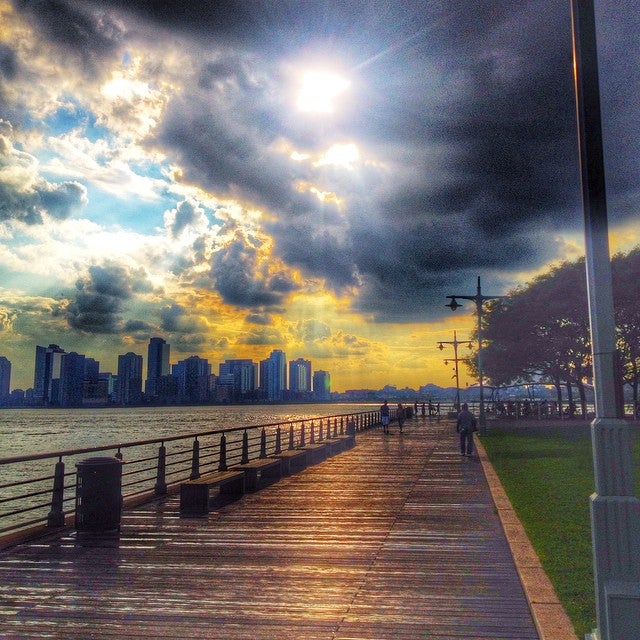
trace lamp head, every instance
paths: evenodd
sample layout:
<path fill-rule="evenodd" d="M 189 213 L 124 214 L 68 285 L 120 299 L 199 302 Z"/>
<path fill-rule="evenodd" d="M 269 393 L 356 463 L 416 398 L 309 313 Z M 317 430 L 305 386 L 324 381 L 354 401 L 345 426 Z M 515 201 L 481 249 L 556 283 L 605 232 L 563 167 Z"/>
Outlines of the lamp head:
<path fill-rule="evenodd" d="M 451 296 L 451 300 L 449 304 L 445 305 L 445 306 L 449 307 L 452 311 L 454 311 L 459 307 L 461 306 L 456 300 L 454 296 Z"/>
<path fill-rule="evenodd" d="M 443 343 L 439 343 L 438 348 L 442 351 L 444 348 Z"/>

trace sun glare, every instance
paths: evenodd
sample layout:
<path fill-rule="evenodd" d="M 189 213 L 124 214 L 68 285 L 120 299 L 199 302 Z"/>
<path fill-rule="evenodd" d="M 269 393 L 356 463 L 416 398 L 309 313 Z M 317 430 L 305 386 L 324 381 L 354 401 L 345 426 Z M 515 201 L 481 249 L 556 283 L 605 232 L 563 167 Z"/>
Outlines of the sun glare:
<path fill-rule="evenodd" d="M 299 109 L 304 112 L 331 113 L 334 111 L 334 100 L 349 87 L 350 82 L 338 74 L 329 72 L 308 72 L 304 74 L 297 103 Z"/>
<path fill-rule="evenodd" d="M 360 154 L 356 145 L 351 142 L 346 144 L 333 144 L 320 159 L 314 163 L 317 166 L 323 166 L 327 165 L 340 166 L 344 168 L 351 169 L 360 159 Z"/>

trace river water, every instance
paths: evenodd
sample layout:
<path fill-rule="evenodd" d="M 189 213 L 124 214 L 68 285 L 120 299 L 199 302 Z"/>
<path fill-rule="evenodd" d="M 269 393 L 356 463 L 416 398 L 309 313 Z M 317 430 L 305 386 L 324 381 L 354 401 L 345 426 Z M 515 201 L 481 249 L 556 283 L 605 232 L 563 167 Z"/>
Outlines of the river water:
<path fill-rule="evenodd" d="M 0 410 L 0 458 L 20 456 L 136 441 L 236 427 L 249 426 L 374 410 L 378 405 L 368 404 L 333 403 L 327 404 L 271 405 L 203 406 L 79 409 L 14 409 Z"/>
<path fill-rule="evenodd" d="M 378 409 L 376 404 L 333 404 L 146 407 L 138 408 L 62 409 L 14 409 L 0 410 L 0 458 L 12 458 L 113 445 L 113 451 L 95 454 L 113 456 L 120 444 L 209 432 L 240 427 L 247 427 L 293 421 L 311 420 L 319 417 L 352 414 Z M 53 473 L 58 456 L 42 460 L 33 460 L 0 465 L 0 534 L 31 523 L 45 521 L 50 508 Z M 150 444 L 127 449 L 123 452 L 128 474 L 137 474 L 136 479 L 145 484 L 136 488 L 152 488 L 155 477 L 155 460 L 159 446 Z M 75 486 L 74 471 L 76 463 L 92 454 L 64 455 L 66 467 L 65 496 L 65 510 L 71 509 Z M 182 468 L 190 464 L 191 440 L 187 439 L 167 447 L 167 455 L 182 456 Z M 240 431 L 229 435 L 229 464 L 240 462 Z M 219 435 L 200 440 L 202 445 L 214 443 L 217 455 Z M 254 439 L 249 454 L 255 458 L 259 444 Z"/>

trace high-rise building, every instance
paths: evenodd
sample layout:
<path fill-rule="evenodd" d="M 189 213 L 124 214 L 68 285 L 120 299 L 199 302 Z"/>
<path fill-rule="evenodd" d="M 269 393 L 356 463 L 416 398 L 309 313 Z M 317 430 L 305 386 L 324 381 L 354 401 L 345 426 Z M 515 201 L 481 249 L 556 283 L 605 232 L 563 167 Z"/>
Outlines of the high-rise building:
<path fill-rule="evenodd" d="M 283 400 L 287 387 L 286 354 L 280 350 L 273 350 L 268 358 L 260 362 L 260 385 L 268 401 L 278 401 Z"/>
<path fill-rule="evenodd" d="M 0 403 L 5 401 L 9 398 L 10 392 L 11 363 L 5 356 L 0 356 Z"/>
<path fill-rule="evenodd" d="M 312 389 L 312 366 L 309 360 L 299 358 L 289 362 L 289 390 L 293 398 L 303 396 L 310 393 Z"/>
<path fill-rule="evenodd" d="M 232 399 L 237 400 L 245 398 L 253 394 L 257 387 L 257 364 L 249 359 L 228 359 L 223 363 L 219 363 L 219 369 L 218 384 L 232 386 Z"/>
<path fill-rule="evenodd" d="M 57 345 L 51 343 L 48 347 L 36 346 L 33 393 L 33 403 L 37 405 L 42 405 L 57 404 L 59 395 L 59 386 L 61 359 L 65 351 Z"/>
<path fill-rule="evenodd" d="M 172 366 L 172 376 L 177 379 L 178 385 L 178 395 L 181 402 L 192 404 L 204 402 L 208 401 L 209 385 L 209 379 L 211 372 L 211 368 L 207 360 L 194 355 Z"/>
<path fill-rule="evenodd" d="M 143 357 L 132 352 L 118 356 L 118 365 L 115 400 L 118 404 L 127 405 L 140 403 L 142 399 L 142 379 Z"/>
<path fill-rule="evenodd" d="M 80 407 L 83 403 L 83 395 L 85 375 L 85 356 L 74 352 L 62 354 L 61 359 L 59 386 L 57 401 L 52 398 L 51 404 L 57 404 L 62 407 Z"/>
<path fill-rule="evenodd" d="M 99 361 L 97 361 L 93 358 L 89 357 L 85 357 L 85 380 L 93 382 L 97 382 L 99 378 Z"/>
<path fill-rule="evenodd" d="M 318 401 L 326 401 L 330 400 L 330 373 L 320 370 L 313 375 L 313 392 L 314 398 Z"/>
<path fill-rule="evenodd" d="M 116 391 L 117 375 L 115 375 L 111 372 L 99 372 L 99 381 L 104 381 L 106 384 L 106 392 L 108 397 L 113 399 Z"/>
<path fill-rule="evenodd" d="M 148 347 L 147 374 L 145 388 L 145 392 L 148 397 L 153 398 L 158 395 L 158 382 L 161 377 L 169 375 L 170 371 L 169 361 L 170 359 L 170 346 L 164 339 L 157 337 L 151 337 Z"/>

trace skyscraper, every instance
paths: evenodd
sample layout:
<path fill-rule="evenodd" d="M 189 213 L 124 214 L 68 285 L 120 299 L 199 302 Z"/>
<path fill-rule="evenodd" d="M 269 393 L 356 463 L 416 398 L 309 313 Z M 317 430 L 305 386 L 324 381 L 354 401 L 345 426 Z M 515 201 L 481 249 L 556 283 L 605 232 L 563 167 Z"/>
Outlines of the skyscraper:
<path fill-rule="evenodd" d="M 284 352 L 280 350 L 273 350 L 268 358 L 260 362 L 260 385 L 268 401 L 278 401 L 283 400 L 287 386 L 286 356 Z"/>
<path fill-rule="evenodd" d="M 118 356 L 118 366 L 116 386 L 116 402 L 123 405 L 136 404 L 142 401 L 142 379 L 143 357 L 132 352 Z"/>
<path fill-rule="evenodd" d="M 312 366 L 309 360 L 299 358 L 289 362 L 289 387 L 292 397 L 299 397 L 312 391 Z"/>
<path fill-rule="evenodd" d="M 51 398 L 51 404 L 58 404 L 62 407 L 80 407 L 83 403 L 83 392 L 85 377 L 85 356 L 74 352 L 66 353 L 61 355 L 60 377 L 58 395 L 57 399 Z"/>
<path fill-rule="evenodd" d="M 172 367 L 172 375 L 178 380 L 178 392 L 180 401 L 191 404 L 195 404 L 208 401 L 209 379 L 211 368 L 207 360 L 194 355 L 184 360 L 180 361 Z"/>
<path fill-rule="evenodd" d="M 57 404 L 58 398 L 60 373 L 61 359 L 65 351 L 56 344 L 50 344 L 48 347 L 36 346 L 35 368 L 34 373 L 33 397 L 34 403 L 40 405 Z"/>
<path fill-rule="evenodd" d="M 11 366 L 11 362 L 4 356 L 0 356 L 0 402 L 5 401 L 9 398 L 10 390 Z"/>
<path fill-rule="evenodd" d="M 251 359 L 228 359 L 223 363 L 219 363 L 219 378 L 224 385 L 230 382 L 234 390 L 232 395 L 234 400 L 239 400 L 250 395 L 256 390 L 257 384 L 257 365 Z"/>
<path fill-rule="evenodd" d="M 326 401 L 330 400 L 330 373 L 320 370 L 313 375 L 313 392 L 314 398 L 318 401 Z"/>
<path fill-rule="evenodd" d="M 158 384 L 158 380 L 164 376 L 169 375 L 170 371 L 169 363 L 170 355 L 170 346 L 164 339 L 157 337 L 151 337 L 148 348 L 147 375 L 145 390 L 146 395 L 152 398 L 157 395 Z"/>

